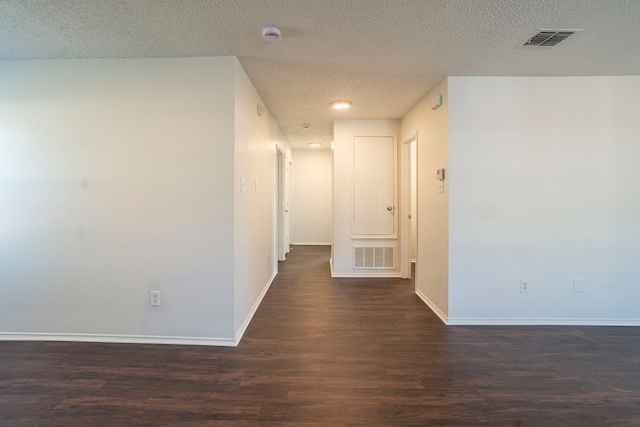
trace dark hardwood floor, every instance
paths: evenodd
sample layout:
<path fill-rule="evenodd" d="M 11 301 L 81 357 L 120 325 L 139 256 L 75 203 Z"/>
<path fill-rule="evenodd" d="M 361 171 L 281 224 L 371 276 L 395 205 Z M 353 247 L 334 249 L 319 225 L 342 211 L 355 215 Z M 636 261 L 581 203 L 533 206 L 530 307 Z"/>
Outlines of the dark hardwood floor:
<path fill-rule="evenodd" d="M 340 426 L 402 425 L 431 426 L 640 426 L 640 328 L 606 327 L 446 327 L 413 293 L 413 282 L 394 279 L 331 279 L 328 267 L 329 248 L 295 246 L 261 305 L 238 348 L 42 342 L 0 342 L 0 426 L 75 425 L 243 425 Z"/>

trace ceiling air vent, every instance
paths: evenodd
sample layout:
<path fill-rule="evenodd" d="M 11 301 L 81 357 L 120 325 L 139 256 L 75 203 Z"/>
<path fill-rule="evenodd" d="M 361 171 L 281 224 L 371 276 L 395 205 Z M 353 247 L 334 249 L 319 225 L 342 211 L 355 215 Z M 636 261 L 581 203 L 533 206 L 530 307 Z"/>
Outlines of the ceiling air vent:
<path fill-rule="evenodd" d="M 581 30 L 577 29 L 567 30 L 553 30 L 543 29 L 538 32 L 527 40 L 522 46 L 529 47 L 551 47 L 555 46 L 570 36 Z"/>

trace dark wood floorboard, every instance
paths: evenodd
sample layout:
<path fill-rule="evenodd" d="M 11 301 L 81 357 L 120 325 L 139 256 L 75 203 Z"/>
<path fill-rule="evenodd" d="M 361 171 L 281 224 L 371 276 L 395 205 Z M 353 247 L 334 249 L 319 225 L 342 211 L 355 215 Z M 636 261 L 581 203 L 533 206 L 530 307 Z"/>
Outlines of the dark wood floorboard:
<path fill-rule="evenodd" d="M 297 246 L 291 251 L 238 348 L 183 346 L 38 342 L 0 342 L 0 426 L 155 425 L 374 426 L 640 426 L 640 328 L 604 327 L 446 327 L 414 294 L 412 281 L 393 279 L 331 279 L 328 266 L 329 248 Z"/>

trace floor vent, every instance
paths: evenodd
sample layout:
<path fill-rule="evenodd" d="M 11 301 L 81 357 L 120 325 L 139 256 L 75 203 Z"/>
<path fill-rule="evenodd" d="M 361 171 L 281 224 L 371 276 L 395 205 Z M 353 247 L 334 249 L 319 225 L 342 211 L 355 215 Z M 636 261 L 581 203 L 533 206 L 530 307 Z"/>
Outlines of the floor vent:
<path fill-rule="evenodd" d="M 391 246 L 371 246 L 367 247 L 363 246 L 354 246 L 353 269 L 395 269 L 395 248 Z"/>
<path fill-rule="evenodd" d="M 582 30 L 578 29 L 568 30 L 551 30 L 543 29 L 538 32 L 527 40 L 522 46 L 529 47 L 553 47 L 577 32 Z"/>

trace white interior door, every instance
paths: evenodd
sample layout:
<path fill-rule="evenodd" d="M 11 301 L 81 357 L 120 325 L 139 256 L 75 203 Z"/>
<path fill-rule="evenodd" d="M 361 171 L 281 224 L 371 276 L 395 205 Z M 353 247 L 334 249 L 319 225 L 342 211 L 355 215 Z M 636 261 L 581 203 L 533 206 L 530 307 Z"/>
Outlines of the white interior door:
<path fill-rule="evenodd" d="M 400 170 L 401 170 L 400 223 L 401 276 L 404 278 L 411 278 L 412 274 L 411 265 L 416 253 L 416 247 L 417 213 L 416 209 L 417 179 L 417 132 L 416 135 L 407 140 L 402 143 L 401 148 Z"/>
<path fill-rule="evenodd" d="M 290 223 L 291 197 L 290 198 L 291 190 L 291 161 L 285 157 L 285 173 L 284 177 L 285 181 L 284 186 L 284 238 L 285 247 L 284 250 L 285 256 L 289 252 L 290 248 L 291 239 L 290 235 L 291 227 Z"/>
<path fill-rule="evenodd" d="M 354 140 L 354 177 L 353 200 L 353 225 L 352 232 L 354 236 L 383 237 L 395 237 L 396 231 L 395 210 L 396 164 L 396 145 L 394 136 L 356 136 Z"/>
<path fill-rule="evenodd" d="M 290 218 L 289 214 L 290 198 L 290 162 L 282 152 L 278 149 L 277 154 L 277 171 L 278 179 L 277 192 L 278 216 L 277 243 L 278 261 L 284 261 L 287 253 L 289 252 L 290 242 Z"/>

